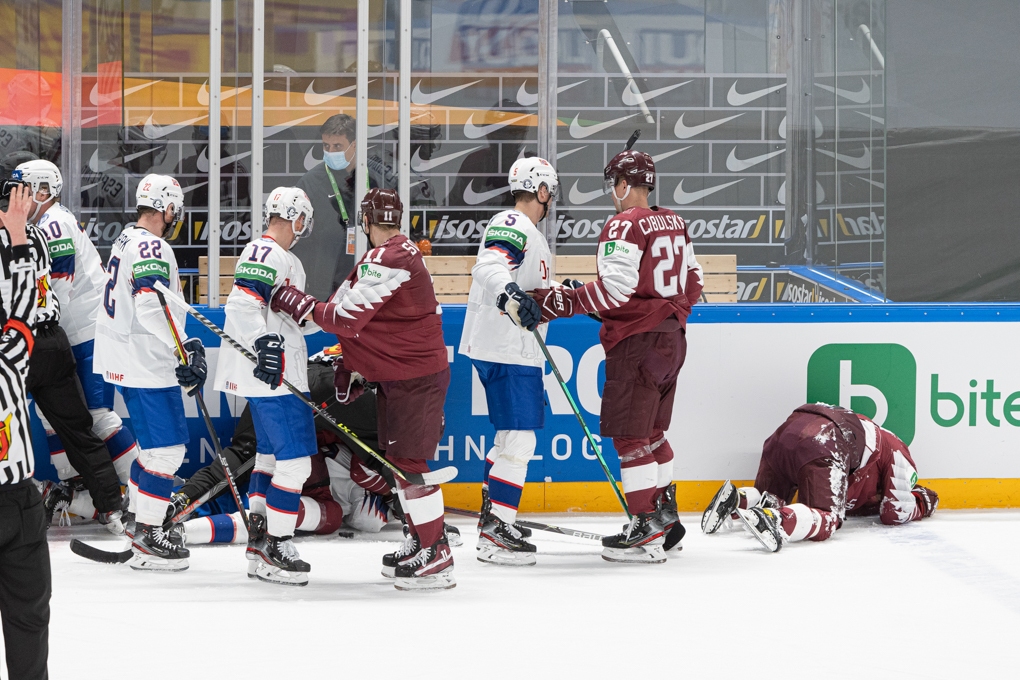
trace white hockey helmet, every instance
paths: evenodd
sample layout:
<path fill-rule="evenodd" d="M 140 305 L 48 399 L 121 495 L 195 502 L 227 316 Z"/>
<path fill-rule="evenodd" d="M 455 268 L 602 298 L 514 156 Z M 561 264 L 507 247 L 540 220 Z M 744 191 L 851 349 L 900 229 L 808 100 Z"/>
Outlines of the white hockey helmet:
<path fill-rule="evenodd" d="M 140 181 L 136 192 L 136 207 L 148 207 L 162 213 L 171 205 L 174 210 L 173 224 L 183 219 L 184 209 L 184 196 L 180 185 L 176 179 L 168 175 L 149 174 Z"/>
<path fill-rule="evenodd" d="M 40 192 L 43 184 L 47 185 L 51 197 L 59 196 L 63 183 L 61 174 L 57 166 L 48 160 L 30 160 L 20 164 L 16 168 L 16 172 L 20 172 L 20 179 L 28 183 L 34 193 Z"/>
<path fill-rule="evenodd" d="M 271 216 L 278 216 L 290 222 L 296 240 L 311 235 L 313 228 L 313 207 L 307 195 L 302 189 L 295 187 L 277 187 L 270 193 L 265 205 L 265 215 L 264 219 L 266 227 L 268 227 Z M 297 220 L 301 215 L 305 216 L 303 228 L 298 232 L 296 225 Z"/>
<path fill-rule="evenodd" d="M 520 158 L 512 164 L 508 177 L 511 193 L 526 192 L 536 194 L 543 183 L 551 194 L 551 200 L 555 199 L 558 193 L 559 184 L 557 173 L 549 162 L 539 157 Z"/>

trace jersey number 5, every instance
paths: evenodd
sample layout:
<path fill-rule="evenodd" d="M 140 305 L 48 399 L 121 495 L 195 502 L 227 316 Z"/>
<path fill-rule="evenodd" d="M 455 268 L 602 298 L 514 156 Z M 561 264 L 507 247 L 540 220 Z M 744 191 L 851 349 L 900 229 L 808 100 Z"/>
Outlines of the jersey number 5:
<path fill-rule="evenodd" d="M 664 235 L 656 238 L 653 243 L 651 250 L 652 257 L 656 259 L 663 258 L 656 266 L 653 272 L 654 287 L 657 293 L 664 298 L 674 297 L 679 293 L 678 282 L 681 276 L 686 277 L 685 237 L 681 235 L 672 236 Z M 675 272 L 676 255 L 680 256 L 679 272 Z"/>
<path fill-rule="evenodd" d="M 104 291 L 104 306 L 108 316 L 112 319 L 115 315 L 116 302 L 112 297 L 119 273 L 120 261 L 120 257 L 111 257 L 107 270 L 109 275 L 109 279 Z"/>

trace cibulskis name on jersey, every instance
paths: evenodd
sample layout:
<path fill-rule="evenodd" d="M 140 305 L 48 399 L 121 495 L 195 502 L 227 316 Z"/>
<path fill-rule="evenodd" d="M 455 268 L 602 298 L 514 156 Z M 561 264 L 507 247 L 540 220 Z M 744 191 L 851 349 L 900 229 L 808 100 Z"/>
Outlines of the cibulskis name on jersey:
<path fill-rule="evenodd" d="M 107 280 L 103 292 L 103 313 L 98 314 L 96 326 L 95 369 L 107 382 L 126 387 L 161 388 L 177 386 L 175 369 L 179 363 L 174 354 L 176 345 L 155 292 L 154 283 L 160 281 L 176 294 L 182 295 L 177 263 L 172 249 L 166 241 L 144 229 L 134 226 L 125 229 L 113 244 L 107 268 Z M 171 307 L 178 330 L 183 334 L 185 322 L 184 314 Z"/>

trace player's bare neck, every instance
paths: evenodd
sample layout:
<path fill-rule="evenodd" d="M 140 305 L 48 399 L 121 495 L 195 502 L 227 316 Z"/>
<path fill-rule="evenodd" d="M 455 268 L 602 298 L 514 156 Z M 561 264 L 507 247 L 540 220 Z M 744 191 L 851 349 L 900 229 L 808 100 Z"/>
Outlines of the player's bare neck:
<path fill-rule="evenodd" d="M 291 223 L 284 220 L 272 219 L 265 232 L 265 236 L 269 237 L 282 247 L 289 250 L 294 240 L 294 235 Z"/>
<path fill-rule="evenodd" d="M 140 217 L 136 222 L 136 226 L 145 230 L 158 237 L 162 238 L 165 228 L 161 214 L 157 213 L 150 213 Z"/>
<path fill-rule="evenodd" d="M 401 233 L 399 228 L 390 228 L 374 224 L 369 227 L 370 230 L 369 239 L 373 247 L 379 247 L 383 245 L 388 241 Z"/>
<path fill-rule="evenodd" d="M 542 218 L 544 210 L 544 206 L 535 198 L 530 200 L 521 200 L 516 202 L 514 209 L 528 217 L 531 223 L 537 225 Z"/>

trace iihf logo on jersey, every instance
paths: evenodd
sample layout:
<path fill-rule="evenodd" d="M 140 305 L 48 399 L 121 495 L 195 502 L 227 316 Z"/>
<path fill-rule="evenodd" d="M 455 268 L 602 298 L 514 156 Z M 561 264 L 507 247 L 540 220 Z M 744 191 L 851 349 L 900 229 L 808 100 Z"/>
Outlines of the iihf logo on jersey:
<path fill-rule="evenodd" d="M 11 425 L 13 414 L 11 412 L 0 424 L 0 461 L 6 461 L 8 458 L 10 445 L 12 440 Z"/>

